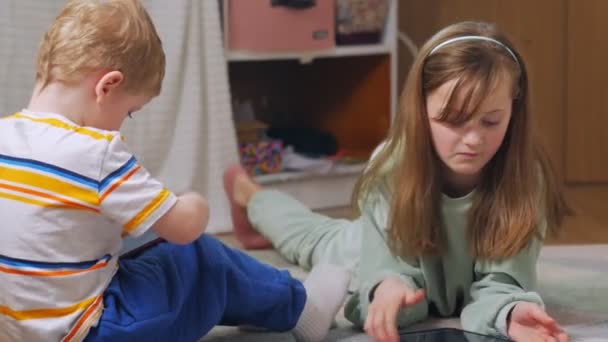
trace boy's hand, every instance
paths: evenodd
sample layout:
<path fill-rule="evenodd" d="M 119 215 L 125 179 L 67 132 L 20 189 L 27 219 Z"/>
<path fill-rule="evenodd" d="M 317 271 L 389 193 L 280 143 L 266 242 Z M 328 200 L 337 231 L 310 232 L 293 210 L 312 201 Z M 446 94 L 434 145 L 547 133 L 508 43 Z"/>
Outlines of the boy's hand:
<path fill-rule="evenodd" d="M 520 302 L 511 310 L 510 317 L 508 324 L 508 336 L 517 342 L 568 342 L 568 336 L 550 316 L 537 304 L 525 302 Z"/>
<path fill-rule="evenodd" d="M 365 322 L 364 328 L 366 332 L 374 341 L 383 342 L 388 342 L 399 341 L 399 337 L 397 329 L 397 314 L 401 308 L 414 305 L 418 303 L 424 299 L 424 291 L 411 289 L 405 282 L 396 277 L 388 277 L 381 282 L 375 290 L 372 303 L 369 305 L 367 318 Z"/>

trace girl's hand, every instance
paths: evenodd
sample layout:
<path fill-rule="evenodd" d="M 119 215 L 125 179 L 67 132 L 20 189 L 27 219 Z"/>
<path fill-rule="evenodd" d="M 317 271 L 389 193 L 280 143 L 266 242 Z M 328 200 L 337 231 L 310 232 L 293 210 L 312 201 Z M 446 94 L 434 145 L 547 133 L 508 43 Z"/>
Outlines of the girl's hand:
<path fill-rule="evenodd" d="M 381 282 L 377 287 L 373 296 L 373 300 L 369 305 L 367 318 L 365 322 L 364 328 L 366 332 L 374 341 L 383 342 L 388 342 L 399 341 L 399 337 L 397 329 L 397 314 L 402 307 L 414 305 L 420 302 L 424 299 L 424 291 L 420 290 L 413 290 L 403 281 L 397 277 L 388 277 Z"/>
<path fill-rule="evenodd" d="M 559 326 L 541 307 L 534 303 L 520 302 L 512 309 L 508 325 L 508 336 L 517 342 L 568 342 L 568 336 Z"/>

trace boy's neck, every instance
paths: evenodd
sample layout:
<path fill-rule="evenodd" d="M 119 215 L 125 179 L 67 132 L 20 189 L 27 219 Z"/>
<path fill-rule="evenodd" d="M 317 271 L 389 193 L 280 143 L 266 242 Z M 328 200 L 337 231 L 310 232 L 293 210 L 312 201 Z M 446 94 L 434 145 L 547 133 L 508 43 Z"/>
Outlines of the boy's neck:
<path fill-rule="evenodd" d="M 51 82 L 41 91 L 39 83 L 35 88 L 29 103 L 26 109 L 33 112 L 48 112 L 62 115 L 71 121 L 81 126 L 84 126 L 84 121 L 85 113 L 93 108 L 94 100 L 92 96 L 87 95 L 84 87 L 70 86 L 57 82 Z"/>

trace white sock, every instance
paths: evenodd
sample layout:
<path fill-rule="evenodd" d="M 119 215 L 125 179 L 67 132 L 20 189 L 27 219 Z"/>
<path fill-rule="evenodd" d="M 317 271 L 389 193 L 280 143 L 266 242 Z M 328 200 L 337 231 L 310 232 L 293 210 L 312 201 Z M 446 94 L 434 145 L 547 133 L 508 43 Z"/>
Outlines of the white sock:
<path fill-rule="evenodd" d="M 339 266 L 328 264 L 320 264 L 314 267 L 304 282 L 304 286 L 307 292 L 307 300 L 302 313 L 293 331 L 294 336 L 297 341 L 306 342 L 318 342 L 323 340 L 327 335 L 337 313 L 343 305 L 348 289 L 351 277 L 350 272 L 346 269 Z"/>

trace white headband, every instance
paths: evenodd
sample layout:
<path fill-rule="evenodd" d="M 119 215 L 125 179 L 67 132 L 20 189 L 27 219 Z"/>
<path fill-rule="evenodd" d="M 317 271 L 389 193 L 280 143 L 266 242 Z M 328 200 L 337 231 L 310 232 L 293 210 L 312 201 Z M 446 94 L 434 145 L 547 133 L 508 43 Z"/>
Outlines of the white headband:
<path fill-rule="evenodd" d="M 509 53 L 519 67 L 519 61 L 516 55 L 511 49 L 501 42 L 495 39 L 483 36 L 461 36 L 455 38 L 449 39 L 439 44 L 432 49 L 429 55 L 433 54 L 443 47 L 450 44 L 461 41 L 474 40 L 486 41 L 491 42 L 502 47 Z"/>

